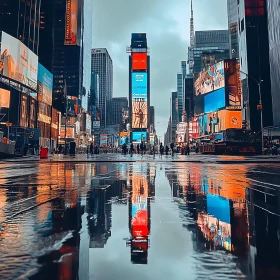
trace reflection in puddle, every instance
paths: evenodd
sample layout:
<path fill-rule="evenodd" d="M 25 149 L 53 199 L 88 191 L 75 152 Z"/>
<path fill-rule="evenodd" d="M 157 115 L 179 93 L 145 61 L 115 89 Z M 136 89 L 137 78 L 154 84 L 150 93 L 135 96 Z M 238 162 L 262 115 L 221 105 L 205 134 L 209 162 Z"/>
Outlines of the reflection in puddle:
<path fill-rule="evenodd" d="M 277 185 L 279 181 L 279 167 L 267 166 L 252 166 L 176 163 L 167 165 L 141 162 L 137 163 L 61 164 L 37 165 L 27 167 L 24 174 L 11 179 L 10 169 L 6 169 L 8 181 L 2 176 L 5 183 L 0 189 L 0 272 L 3 279 L 73 279 L 131 279 L 132 274 L 134 279 L 209 279 L 251 279 L 280 279 L 279 266 L 280 257 L 279 250 L 280 246 L 279 191 Z M 268 173 L 269 177 L 262 175 L 262 171 Z"/>

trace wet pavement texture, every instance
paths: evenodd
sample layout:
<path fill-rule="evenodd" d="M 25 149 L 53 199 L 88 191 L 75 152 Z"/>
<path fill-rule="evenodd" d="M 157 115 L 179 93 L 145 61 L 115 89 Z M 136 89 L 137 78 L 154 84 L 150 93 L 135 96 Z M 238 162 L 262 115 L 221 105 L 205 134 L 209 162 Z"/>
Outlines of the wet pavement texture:
<path fill-rule="evenodd" d="M 42 163 L 27 162 L 20 164 L 7 163 L 1 164 L 0 175 L 0 279 L 81 279 L 107 280 L 111 279 L 138 280 L 142 279 L 183 280 L 218 279 L 280 279 L 280 213 L 279 209 L 280 197 L 280 164 L 252 164 L 240 165 L 204 163 L 175 163 L 146 161 L 126 163 Z"/>

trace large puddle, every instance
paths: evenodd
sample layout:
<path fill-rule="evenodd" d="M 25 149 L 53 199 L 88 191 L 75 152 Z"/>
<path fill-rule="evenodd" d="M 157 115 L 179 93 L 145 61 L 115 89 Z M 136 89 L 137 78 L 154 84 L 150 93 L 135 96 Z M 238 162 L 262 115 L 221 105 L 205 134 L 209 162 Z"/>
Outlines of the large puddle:
<path fill-rule="evenodd" d="M 118 279 L 139 280 L 148 279 L 175 280 L 218 279 L 280 279 L 280 243 L 279 192 L 280 166 L 194 164 L 190 163 L 157 163 L 137 162 L 133 163 L 43 164 L 1 165 L 0 174 L 0 279 L 92 279 L 97 280 Z"/>

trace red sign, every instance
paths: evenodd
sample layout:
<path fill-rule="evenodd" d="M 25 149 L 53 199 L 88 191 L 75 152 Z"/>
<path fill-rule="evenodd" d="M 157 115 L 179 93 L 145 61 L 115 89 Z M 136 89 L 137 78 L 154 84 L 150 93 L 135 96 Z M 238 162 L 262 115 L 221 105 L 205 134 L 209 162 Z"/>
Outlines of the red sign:
<path fill-rule="evenodd" d="M 147 53 L 132 53 L 132 70 L 147 70 Z"/>

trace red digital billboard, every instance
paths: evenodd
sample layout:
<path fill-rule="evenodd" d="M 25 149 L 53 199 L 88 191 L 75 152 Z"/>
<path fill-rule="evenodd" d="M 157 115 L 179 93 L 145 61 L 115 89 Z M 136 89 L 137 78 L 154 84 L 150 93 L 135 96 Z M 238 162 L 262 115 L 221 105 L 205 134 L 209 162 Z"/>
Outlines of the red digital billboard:
<path fill-rule="evenodd" d="M 132 53 L 132 70 L 147 70 L 147 53 Z"/>

